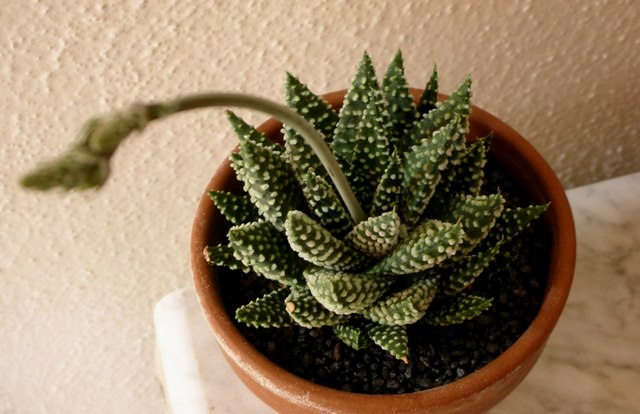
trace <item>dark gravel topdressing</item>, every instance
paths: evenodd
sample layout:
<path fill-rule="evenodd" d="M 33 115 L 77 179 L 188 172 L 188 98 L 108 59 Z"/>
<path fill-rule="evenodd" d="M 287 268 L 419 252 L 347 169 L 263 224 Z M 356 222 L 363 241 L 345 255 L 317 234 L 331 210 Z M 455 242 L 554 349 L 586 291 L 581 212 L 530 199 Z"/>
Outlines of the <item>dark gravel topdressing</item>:
<path fill-rule="evenodd" d="M 517 256 L 501 254 L 470 288 L 469 292 L 493 298 L 493 307 L 476 318 L 459 325 L 444 327 L 434 327 L 418 323 L 408 327 L 410 355 L 410 363 L 406 365 L 375 345 L 357 352 L 333 336 L 331 328 L 309 329 L 297 327 L 273 329 L 253 328 L 237 323 L 238 328 L 257 349 L 278 365 L 301 377 L 332 388 L 361 393 L 392 394 L 419 391 L 448 383 L 472 373 L 497 357 L 518 339 L 536 316 L 542 301 L 549 263 L 548 248 L 551 235 L 548 225 L 540 218 L 503 248 L 502 252 L 522 252 Z M 239 274 L 223 279 L 222 287 L 225 305 L 232 316 L 237 307 L 247 303 L 273 287 L 272 282 L 263 278 Z M 498 187 L 509 205 L 530 205 L 522 191 L 488 163 L 486 192 L 494 193 Z"/>

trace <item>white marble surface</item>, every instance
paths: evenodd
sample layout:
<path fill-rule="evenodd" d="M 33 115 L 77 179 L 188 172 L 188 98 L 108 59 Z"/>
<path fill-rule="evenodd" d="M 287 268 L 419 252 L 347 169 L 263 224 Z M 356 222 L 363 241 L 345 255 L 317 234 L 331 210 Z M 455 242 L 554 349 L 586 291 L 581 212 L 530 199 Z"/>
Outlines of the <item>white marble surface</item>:
<path fill-rule="evenodd" d="M 600 413 L 631 414 L 640 413 L 640 222 L 640 173 L 571 190 L 568 194 L 574 212 L 578 239 L 578 255 L 574 284 L 566 309 L 541 358 L 524 382 L 494 410 L 492 414 L 574 413 L 579 414 Z M 157 305 L 155 317 L 158 346 L 168 403 L 174 413 L 189 413 L 256 414 L 273 412 L 245 389 L 226 364 L 200 311 L 193 290 L 189 288 L 170 294 Z"/>

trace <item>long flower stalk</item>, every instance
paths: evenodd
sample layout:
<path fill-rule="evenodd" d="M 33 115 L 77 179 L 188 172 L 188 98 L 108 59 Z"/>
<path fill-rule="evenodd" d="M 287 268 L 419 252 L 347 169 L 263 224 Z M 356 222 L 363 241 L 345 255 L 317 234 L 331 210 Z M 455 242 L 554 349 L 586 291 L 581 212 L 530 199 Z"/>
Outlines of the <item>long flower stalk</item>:
<path fill-rule="evenodd" d="M 336 159 L 322 137 L 308 121 L 287 107 L 263 98 L 244 94 L 214 92 L 186 96 L 162 103 L 136 104 L 125 110 L 112 114 L 96 117 L 86 123 L 79 142 L 59 158 L 41 166 L 23 177 L 21 184 L 25 187 L 40 190 L 46 190 L 56 187 L 62 187 L 66 189 L 84 189 L 102 186 L 110 174 L 109 160 L 119 145 L 134 131 L 142 131 L 149 122 L 180 112 L 211 107 L 241 107 L 265 113 L 285 123 L 301 135 L 316 154 L 331 178 L 355 224 L 364 220 L 364 213 Z"/>

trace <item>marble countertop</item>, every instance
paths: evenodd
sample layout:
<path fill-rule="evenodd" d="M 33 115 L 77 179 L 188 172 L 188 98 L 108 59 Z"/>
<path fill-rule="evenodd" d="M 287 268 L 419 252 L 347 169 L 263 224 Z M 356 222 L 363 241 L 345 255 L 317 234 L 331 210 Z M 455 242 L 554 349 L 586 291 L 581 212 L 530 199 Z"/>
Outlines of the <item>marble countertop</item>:
<path fill-rule="evenodd" d="M 565 311 L 550 339 L 540 360 L 520 386 L 493 410 L 492 414 L 574 413 L 579 414 L 600 413 L 640 413 L 640 296 L 640 173 L 626 176 L 570 190 L 568 194 L 575 218 L 578 243 L 577 262 L 574 283 Z M 189 288 L 169 294 L 156 306 L 155 315 L 159 368 L 165 387 L 169 408 L 174 413 L 274 413 L 271 409 L 251 394 L 235 376 L 224 360 L 214 337 L 202 315 L 193 289 Z"/>

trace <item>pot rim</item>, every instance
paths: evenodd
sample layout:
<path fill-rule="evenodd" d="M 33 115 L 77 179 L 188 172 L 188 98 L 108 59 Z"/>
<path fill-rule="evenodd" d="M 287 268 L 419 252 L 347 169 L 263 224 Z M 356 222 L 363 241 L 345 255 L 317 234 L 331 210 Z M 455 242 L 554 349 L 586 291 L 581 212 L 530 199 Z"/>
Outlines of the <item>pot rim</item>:
<path fill-rule="evenodd" d="M 275 364 L 254 348 L 236 328 L 225 310 L 217 288 L 218 284 L 214 276 L 215 269 L 205 262 L 202 253 L 208 242 L 212 218 L 217 213 L 213 204 L 207 195 L 207 191 L 232 178 L 234 174 L 227 158 L 221 165 L 211 179 L 199 202 L 192 229 L 191 248 L 191 263 L 195 288 L 202 309 L 224 352 L 254 380 L 276 394 L 297 400 L 303 406 L 312 408 L 327 403 L 348 399 L 354 404 L 389 404 L 399 407 L 407 403 L 407 395 L 415 400 L 409 405 L 427 407 L 445 405 L 488 389 L 507 375 L 519 370 L 531 354 L 539 354 L 559 318 L 568 296 L 574 274 L 576 245 L 574 224 L 569 204 L 563 187 L 550 166 L 528 141 L 509 126 L 491 114 L 473 105 L 470 118 L 495 132 L 493 145 L 504 147 L 513 165 L 521 165 L 537 183 L 540 196 L 552 203 L 544 216 L 553 229 L 552 247 L 549 266 L 549 278 L 542 305 L 535 319 L 517 341 L 497 358 L 478 370 L 460 379 L 441 386 L 422 391 L 404 394 L 361 394 L 329 388 L 298 377 Z M 279 133 L 282 123 L 270 118 L 257 128 L 268 134 Z M 347 90 L 340 90 L 322 96 L 338 108 Z M 410 88 L 414 97 L 418 97 L 422 90 Z M 438 99 L 444 99 L 446 95 L 440 95 Z"/>

